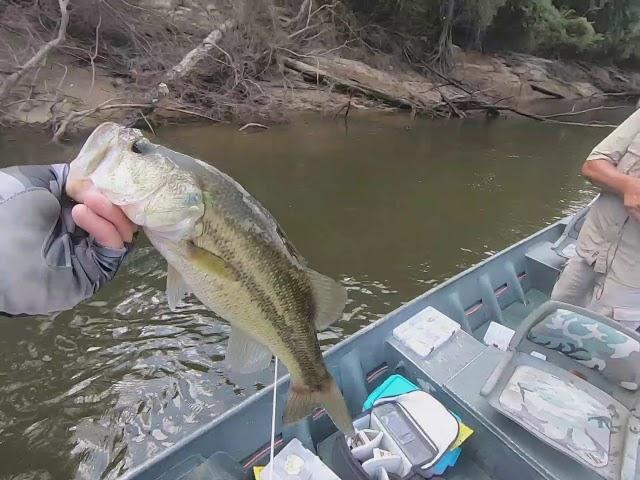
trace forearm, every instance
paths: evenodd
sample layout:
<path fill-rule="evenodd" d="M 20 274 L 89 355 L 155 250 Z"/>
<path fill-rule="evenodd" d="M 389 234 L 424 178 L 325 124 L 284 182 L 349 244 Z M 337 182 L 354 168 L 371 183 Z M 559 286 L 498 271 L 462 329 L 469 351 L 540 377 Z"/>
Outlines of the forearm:
<path fill-rule="evenodd" d="M 590 160 L 584 163 L 582 170 L 582 175 L 586 177 L 591 183 L 606 191 L 611 192 L 623 197 L 629 189 L 630 184 L 634 181 L 633 177 L 619 172 L 613 164 L 606 160 Z"/>
<path fill-rule="evenodd" d="M 101 244 L 93 240 L 98 238 L 90 228 L 82 231 L 72 220 L 72 209 L 83 205 L 71 205 L 64 193 L 67 165 L 43 165 L 0 168 L 0 226 L 0 264 L 6 275 L 0 276 L 0 311 L 15 315 L 27 314 L 31 315 L 42 314 L 69 309 L 92 295 L 115 275 L 129 248 L 121 239 L 118 245 Z"/>

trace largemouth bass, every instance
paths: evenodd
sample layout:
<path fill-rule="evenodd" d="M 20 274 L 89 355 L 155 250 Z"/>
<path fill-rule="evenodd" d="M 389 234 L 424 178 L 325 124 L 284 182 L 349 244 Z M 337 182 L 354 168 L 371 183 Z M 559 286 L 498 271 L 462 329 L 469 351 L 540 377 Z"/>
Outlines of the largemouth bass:
<path fill-rule="evenodd" d="M 269 212 L 234 180 L 209 164 L 149 142 L 138 130 L 125 128 L 113 123 L 105 123 L 96 128 L 71 164 L 68 182 L 89 182 L 116 205 L 120 206 L 131 221 L 142 227 L 152 244 L 168 262 L 167 292 L 171 309 L 190 291 L 205 305 L 231 324 L 232 330 L 225 358 L 233 370 L 248 373 L 267 368 L 274 353 L 287 367 L 291 377 L 291 387 L 283 419 L 286 424 L 305 418 L 317 406 L 323 406 L 339 429 L 348 434 L 353 432 L 352 420 L 340 390 L 324 364 L 315 330 L 325 328 L 341 315 L 346 301 L 346 291 L 339 283 L 310 269 Z"/>

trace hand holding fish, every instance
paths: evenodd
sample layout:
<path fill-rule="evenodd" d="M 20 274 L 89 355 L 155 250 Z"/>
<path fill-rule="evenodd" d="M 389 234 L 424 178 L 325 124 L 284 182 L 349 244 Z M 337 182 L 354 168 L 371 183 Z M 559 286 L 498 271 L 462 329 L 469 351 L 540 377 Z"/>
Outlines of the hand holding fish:
<path fill-rule="evenodd" d="M 128 251 L 136 227 L 120 210 L 88 183 L 68 182 L 69 164 L 51 165 L 27 165 L 0 169 L 0 224 L 7 226 L 0 231 L 0 263 L 8 274 L 0 278 L 0 312 L 12 315 L 28 315 L 45 314 L 69 309 L 91 296 L 114 277 Z M 73 204 L 72 199 L 82 203 Z"/>
<path fill-rule="evenodd" d="M 134 234 L 137 230 L 137 226 L 127 218 L 123 211 L 112 203 L 103 195 L 92 186 L 91 182 L 78 180 L 69 180 L 66 185 L 67 196 L 79 203 L 72 208 L 72 217 L 76 225 L 84 230 L 95 239 L 97 243 L 106 247 L 118 249 L 123 248 L 126 243 L 132 242 Z"/>

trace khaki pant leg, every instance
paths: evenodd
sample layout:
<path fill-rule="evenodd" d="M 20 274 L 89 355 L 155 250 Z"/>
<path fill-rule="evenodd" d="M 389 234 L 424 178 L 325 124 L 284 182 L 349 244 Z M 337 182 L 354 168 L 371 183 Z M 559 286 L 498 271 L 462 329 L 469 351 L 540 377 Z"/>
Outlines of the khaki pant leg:
<path fill-rule="evenodd" d="M 597 313 L 610 317 L 618 322 L 626 328 L 636 331 L 640 326 L 640 293 L 635 289 L 618 283 L 610 278 L 599 278 L 596 283 L 596 287 L 592 301 L 588 308 Z"/>
<path fill-rule="evenodd" d="M 594 289 L 598 275 L 591 266 L 587 263 L 579 256 L 575 256 L 570 259 L 561 274 L 551 294 L 551 299 L 581 307 L 587 307 L 592 301 Z"/>

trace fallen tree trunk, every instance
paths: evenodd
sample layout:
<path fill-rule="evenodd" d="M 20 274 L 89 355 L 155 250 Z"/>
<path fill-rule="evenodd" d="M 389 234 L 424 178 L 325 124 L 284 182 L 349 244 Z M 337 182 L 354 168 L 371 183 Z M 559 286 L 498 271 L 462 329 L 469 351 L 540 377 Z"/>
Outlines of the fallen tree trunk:
<path fill-rule="evenodd" d="M 615 128 L 619 125 L 592 123 L 575 122 L 556 120 L 552 118 L 538 115 L 520 110 L 514 107 L 509 106 L 493 105 L 475 101 L 465 101 L 458 103 L 458 107 L 466 111 L 477 110 L 481 110 L 493 113 L 503 111 L 508 111 L 527 118 L 541 122 L 577 126 L 584 126 L 600 128 Z"/>
<path fill-rule="evenodd" d="M 180 62 L 171 68 L 164 76 L 162 81 L 168 84 L 172 83 L 185 77 L 192 72 L 196 65 L 210 54 L 212 50 L 218 48 L 217 44 L 221 39 L 224 33 L 234 27 L 234 21 L 227 20 L 209 33 L 202 41 L 199 45 L 187 53 Z"/>
<path fill-rule="evenodd" d="M 191 50 L 184 56 L 180 62 L 175 65 L 164 74 L 161 80 L 151 92 L 142 100 L 150 105 L 143 110 L 140 110 L 139 114 L 123 123 L 129 126 L 140 126 L 141 119 L 147 126 L 149 123 L 148 117 L 151 116 L 159 105 L 162 98 L 170 94 L 170 86 L 183 79 L 189 75 L 199 63 L 212 53 L 213 50 L 219 48 L 217 44 L 220 40 L 225 32 L 233 28 L 234 24 L 233 20 L 226 20 L 210 32 L 202 41 L 199 45 Z"/>
<path fill-rule="evenodd" d="M 396 107 L 414 109 L 424 108 L 427 105 L 420 105 L 417 101 L 412 101 L 406 98 L 396 96 L 381 88 L 377 88 L 371 85 L 364 84 L 355 80 L 337 75 L 319 67 L 312 66 L 304 62 L 287 57 L 283 58 L 284 65 L 290 69 L 301 73 L 306 80 L 317 83 L 331 82 L 341 89 L 353 92 L 357 92 L 369 97 L 377 99 Z"/>
<path fill-rule="evenodd" d="M 69 13 L 67 9 L 69 0 L 59 0 L 59 6 L 61 15 L 59 28 L 57 36 L 44 45 L 24 64 L 6 78 L 0 87 L 0 104 L 4 101 L 11 91 L 28 71 L 41 65 L 48 55 L 51 50 L 60 45 L 65 41 L 67 28 L 69 21 Z"/>
<path fill-rule="evenodd" d="M 530 85 L 531 89 L 538 92 L 556 99 L 564 99 L 567 98 L 563 95 L 559 93 L 555 92 L 533 83 L 528 84 Z"/>
<path fill-rule="evenodd" d="M 615 125 L 592 123 L 571 122 L 558 120 L 524 111 L 512 106 L 493 104 L 475 97 L 476 93 L 456 87 L 467 94 L 451 98 L 438 88 L 433 89 L 438 92 L 437 101 L 410 90 L 394 79 L 386 79 L 377 75 L 381 75 L 379 71 L 374 75 L 374 69 L 367 67 L 367 72 L 358 71 L 356 66 L 343 59 L 316 58 L 316 66 L 287 56 L 283 60 L 284 66 L 294 71 L 301 73 L 304 79 L 317 84 L 324 83 L 332 83 L 340 89 L 358 93 L 396 107 L 408 108 L 415 112 L 429 113 L 437 117 L 466 117 L 464 112 L 478 110 L 485 111 L 492 114 L 507 111 L 536 121 L 568 125 L 597 127 L 602 128 L 615 128 Z M 444 74 L 438 74 L 442 79 L 450 80 Z M 446 108 L 446 114 L 441 113 Z"/>
<path fill-rule="evenodd" d="M 69 112 L 56 128 L 53 137 L 54 142 L 60 142 L 63 138 L 71 124 L 79 121 L 100 111 L 119 109 L 130 110 L 137 110 L 138 114 L 129 117 L 122 122 L 127 125 L 135 126 L 141 118 L 150 127 L 148 117 L 153 114 L 156 109 L 179 112 L 207 119 L 211 121 L 220 121 L 209 116 L 190 110 L 161 104 L 160 99 L 167 96 L 170 91 L 168 85 L 174 84 L 189 75 L 199 63 L 207 57 L 214 49 L 219 48 L 217 44 L 225 32 L 234 27 L 234 21 L 226 20 L 209 33 L 198 46 L 189 51 L 181 60 L 164 74 L 161 80 L 154 89 L 140 100 L 125 104 L 111 104 L 112 99 L 91 109 Z"/>

